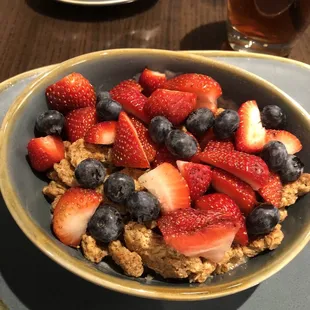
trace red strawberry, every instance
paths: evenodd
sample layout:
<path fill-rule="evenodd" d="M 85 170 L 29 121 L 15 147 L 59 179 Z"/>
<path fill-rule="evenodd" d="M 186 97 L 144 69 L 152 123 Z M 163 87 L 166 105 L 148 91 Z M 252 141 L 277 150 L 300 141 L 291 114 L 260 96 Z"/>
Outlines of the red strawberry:
<path fill-rule="evenodd" d="M 209 141 L 214 140 L 216 139 L 215 135 L 213 131 L 213 128 L 210 128 L 205 135 L 200 138 L 199 141 L 201 149 L 204 150 Z"/>
<path fill-rule="evenodd" d="M 202 196 L 208 189 L 211 182 L 211 175 L 212 173 L 210 167 L 205 165 L 194 163 L 177 160 L 177 165 L 182 175 L 186 181 L 189 187 L 191 199 L 195 200 Z"/>
<path fill-rule="evenodd" d="M 187 74 L 183 74 L 169 80 L 164 84 L 163 88 L 167 89 L 193 93 L 197 95 L 197 108 L 201 107 L 205 107 L 211 109 L 215 113 L 217 109 L 217 99 L 222 95 L 222 91 L 220 86 L 215 80 L 208 76 L 200 74 L 192 73 Z"/>
<path fill-rule="evenodd" d="M 78 73 L 72 73 L 59 81 L 47 87 L 46 91 L 46 95 L 48 103 L 50 108 L 62 112 L 67 112 L 75 109 L 87 107 L 94 107 L 96 103 L 96 96 L 94 88 L 87 79 Z"/>
<path fill-rule="evenodd" d="M 117 87 L 122 86 L 122 87 L 127 86 L 136 90 L 140 92 L 142 92 L 143 89 L 141 85 L 136 81 L 132 79 L 128 79 L 130 80 L 125 80 L 118 84 Z"/>
<path fill-rule="evenodd" d="M 231 197 L 236 203 L 242 212 L 246 215 L 250 213 L 257 203 L 255 193 L 249 185 L 233 175 L 220 169 L 216 168 L 212 172 L 212 185 L 215 190 L 219 192 L 223 193 Z"/>
<path fill-rule="evenodd" d="M 70 142 L 73 142 L 79 139 L 84 137 L 86 133 L 91 127 L 97 123 L 97 118 L 96 109 L 92 107 L 85 107 L 87 108 L 83 108 L 75 110 L 74 110 L 68 113 L 65 118 L 66 120 L 65 126 L 65 130 L 67 137 Z"/>
<path fill-rule="evenodd" d="M 179 172 L 177 168 L 168 163 L 163 163 L 154 169 L 144 174 L 138 179 L 141 184 L 150 192 L 157 197 L 161 205 L 161 209 L 162 213 L 167 213 L 173 211 L 177 209 L 186 208 L 190 207 L 190 194 L 188 186 L 186 182 Z"/>
<path fill-rule="evenodd" d="M 60 198 L 55 208 L 53 213 L 52 228 L 57 238 L 63 243 L 70 246 L 77 247 L 80 243 L 82 235 L 86 232 L 87 224 L 99 205 L 102 199 L 102 195 L 93 190 L 78 188 L 69 188 Z"/>
<path fill-rule="evenodd" d="M 163 89 L 158 89 L 152 93 L 144 107 L 145 113 L 151 118 L 158 116 L 165 116 L 169 121 L 175 125 L 181 124 L 194 109 L 196 105 L 196 96 L 195 94 L 176 91 L 172 91 Z"/>
<path fill-rule="evenodd" d="M 130 81 L 125 81 L 119 84 L 113 88 L 110 92 L 112 99 L 115 100 L 121 104 L 125 111 L 133 115 L 148 124 L 150 118 L 145 114 L 144 110 L 144 106 L 147 102 L 147 98 L 140 91 L 140 85 L 134 81 L 128 80 Z"/>
<path fill-rule="evenodd" d="M 227 140 L 210 140 L 207 144 L 205 148 L 204 147 L 204 152 L 218 151 L 222 150 L 228 152 L 234 151 L 234 145 L 231 141 Z"/>
<path fill-rule="evenodd" d="M 65 156 L 65 150 L 63 142 L 60 137 L 56 136 L 45 136 L 47 137 L 34 138 L 30 140 L 27 147 L 28 149 L 28 154 L 31 166 L 35 170 L 40 172 L 45 171 L 53 167 L 54 163 L 60 162 Z"/>
<path fill-rule="evenodd" d="M 163 146 L 157 150 L 155 158 L 153 162 L 152 163 L 152 167 L 155 168 L 160 165 L 166 162 L 171 164 L 176 167 L 176 160 L 177 160 L 169 151 L 165 146 Z"/>
<path fill-rule="evenodd" d="M 139 82 L 143 88 L 145 93 L 149 95 L 157 89 L 162 87 L 166 81 L 167 79 L 165 74 L 145 68 L 141 75 L 139 79 Z"/>
<path fill-rule="evenodd" d="M 215 211 L 211 210 L 208 212 L 197 210 L 190 208 L 180 209 L 162 216 L 158 221 L 159 228 L 163 235 L 165 242 L 174 249 L 183 254 L 190 257 L 196 257 L 194 256 L 204 257 L 214 262 L 220 262 L 223 258 L 225 254 L 230 248 L 235 235 L 239 228 L 239 223 L 235 220 L 222 215 Z"/>
<path fill-rule="evenodd" d="M 271 173 L 267 184 L 263 187 L 258 190 L 259 193 L 267 203 L 269 203 L 278 208 L 281 206 L 282 194 L 282 187 L 283 187 L 279 176 L 275 173 Z"/>
<path fill-rule="evenodd" d="M 242 104 L 238 112 L 240 117 L 240 124 L 237 130 L 235 135 L 236 147 L 237 150 L 249 153 L 255 153 L 260 152 L 263 148 L 265 144 L 266 136 L 266 129 L 262 126 L 260 112 L 257 105 L 256 101 L 252 100 L 253 101 L 248 101 Z"/>
<path fill-rule="evenodd" d="M 125 112 L 120 112 L 116 133 L 115 141 L 112 150 L 112 160 L 115 166 L 120 166 L 134 168 L 149 168 L 150 166 L 149 162 L 145 153 L 137 132 L 132 122 L 128 116 Z"/>
<path fill-rule="evenodd" d="M 113 121 L 105 121 L 107 122 L 102 122 L 95 125 L 88 130 L 85 136 L 85 141 L 89 143 L 106 145 L 113 144 L 115 139 L 116 132 L 117 122 Z"/>
<path fill-rule="evenodd" d="M 231 173 L 250 185 L 255 190 L 257 190 L 263 186 L 264 186 L 269 175 L 269 171 L 267 165 L 261 158 L 257 156 L 235 151 L 231 152 L 221 151 L 213 151 L 211 152 L 202 152 L 199 156 L 201 161 L 219 168 Z"/>
<path fill-rule="evenodd" d="M 266 133 L 266 139 L 265 143 L 267 143 L 271 141 L 278 141 L 282 142 L 285 146 L 287 150 L 288 154 L 294 154 L 302 150 L 302 145 L 300 141 L 296 136 L 289 132 L 284 130 L 267 130 Z"/>
<path fill-rule="evenodd" d="M 149 162 L 150 162 L 154 161 L 156 154 L 156 145 L 152 140 L 149 135 L 148 130 L 144 125 L 144 124 L 137 119 L 131 116 L 131 120 L 137 132 L 139 139 L 142 144 L 145 153 Z"/>
<path fill-rule="evenodd" d="M 197 148 L 197 152 L 191 157 L 187 160 L 192 162 L 195 163 L 200 163 L 200 161 L 199 154 L 201 153 L 201 149 L 200 145 L 197 140 L 190 132 L 185 132 L 189 135 L 196 141 Z"/>
<path fill-rule="evenodd" d="M 248 243 L 248 236 L 246 228 L 245 219 L 242 215 L 239 208 L 233 200 L 228 196 L 224 194 L 218 193 L 207 195 L 198 199 L 195 204 L 196 208 L 209 212 L 212 210 L 229 217 L 235 220 L 239 223 L 240 227 L 235 237 L 235 242 L 243 246 Z"/>

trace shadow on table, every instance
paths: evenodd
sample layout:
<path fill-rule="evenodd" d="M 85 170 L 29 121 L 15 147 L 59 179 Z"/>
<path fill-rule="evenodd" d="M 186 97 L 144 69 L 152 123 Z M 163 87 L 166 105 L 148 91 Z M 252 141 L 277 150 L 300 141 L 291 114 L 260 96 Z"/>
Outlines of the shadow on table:
<path fill-rule="evenodd" d="M 0 234 L 2 238 L 1 242 L 0 271 L 6 284 L 20 302 L 26 307 L 32 310 L 59 310 L 66 309 L 83 310 L 87 309 L 91 310 L 102 309 L 107 306 L 112 309 L 123 309 L 124 305 L 131 305 L 129 309 L 133 308 L 137 310 L 162 310 L 160 309 L 179 310 L 193 308 L 196 310 L 215 309 L 219 310 L 228 309 L 233 310 L 237 309 L 252 295 L 256 288 L 252 288 L 241 293 L 219 299 L 207 301 L 189 303 L 185 302 L 168 302 L 156 300 L 149 300 L 125 295 L 101 288 L 86 281 L 72 274 L 55 263 L 37 249 L 23 234 L 17 226 L 6 208 L 1 195 L 0 196 Z M 5 296 L 1 296 L 6 304 L 10 305 L 10 300 Z M 2 291 L 5 291 L 3 286 Z"/>
<path fill-rule="evenodd" d="M 25 0 L 28 6 L 38 13 L 44 15 L 57 19 L 74 21 L 85 22 L 92 22 L 108 20 L 113 20 L 133 16 L 143 12 L 149 9 L 155 5 L 159 1 L 157 0 L 138 1 L 132 3 L 113 6 L 81 6 L 58 2 L 54 0 Z"/>

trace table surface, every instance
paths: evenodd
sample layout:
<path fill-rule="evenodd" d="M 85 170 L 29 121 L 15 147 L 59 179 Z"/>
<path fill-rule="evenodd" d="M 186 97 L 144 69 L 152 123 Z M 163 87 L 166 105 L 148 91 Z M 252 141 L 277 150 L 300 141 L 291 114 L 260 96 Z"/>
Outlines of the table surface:
<path fill-rule="evenodd" d="M 0 82 L 21 72 L 42 66 L 57 63 L 78 55 L 98 50 L 117 48 L 139 47 L 178 50 L 217 50 L 225 48 L 226 36 L 225 20 L 226 16 L 226 0 L 139 0 L 134 3 L 112 7 L 96 7 L 74 6 L 49 0 L 0 0 L 0 18 L 1 22 L 0 33 L 0 68 Z M 301 37 L 292 51 L 290 58 L 310 64 L 310 26 Z"/>

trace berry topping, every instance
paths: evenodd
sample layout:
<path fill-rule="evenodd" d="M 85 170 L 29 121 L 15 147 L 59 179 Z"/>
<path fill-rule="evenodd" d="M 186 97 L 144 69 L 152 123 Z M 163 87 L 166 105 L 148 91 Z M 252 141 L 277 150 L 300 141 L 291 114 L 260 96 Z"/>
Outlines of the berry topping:
<path fill-rule="evenodd" d="M 233 135 L 238 128 L 239 127 L 240 119 L 238 114 L 236 111 L 227 109 L 228 110 L 223 111 L 215 120 L 213 129 L 215 136 L 219 139 L 224 140 L 222 139 L 227 139 L 233 136 Z"/>
<path fill-rule="evenodd" d="M 95 125 L 88 130 L 84 138 L 85 142 L 95 144 L 109 145 L 114 143 L 116 134 L 117 122 L 113 121 L 105 121 L 107 122 L 102 122 Z"/>
<path fill-rule="evenodd" d="M 281 142 L 277 141 L 271 141 L 265 145 L 261 154 L 262 158 L 267 164 L 270 170 L 275 171 L 277 171 L 281 169 L 281 168 L 285 163 L 287 161 L 288 155 L 285 145 Z"/>
<path fill-rule="evenodd" d="M 204 149 L 204 152 L 218 151 L 222 150 L 223 151 L 230 152 L 235 150 L 234 145 L 231 141 L 227 140 L 219 140 L 221 141 L 215 140 L 210 140 L 206 145 Z"/>
<path fill-rule="evenodd" d="M 269 204 L 262 204 L 254 209 L 249 215 L 246 220 L 246 224 L 248 233 L 252 235 L 255 235 L 266 234 L 270 233 L 279 222 L 280 218 L 279 209 Z"/>
<path fill-rule="evenodd" d="M 141 75 L 140 74 L 139 83 L 142 87 L 146 95 L 149 95 L 157 89 L 162 87 L 166 81 L 167 79 L 165 74 L 145 68 Z"/>
<path fill-rule="evenodd" d="M 187 129 L 188 130 L 195 136 L 199 137 L 207 133 L 208 130 L 213 126 L 215 117 L 213 113 L 210 109 L 206 108 L 199 108 L 191 113 L 188 117 L 185 124 Z"/>
<path fill-rule="evenodd" d="M 117 121 L 120 113 L 122 110 L 122 106 L 116 101 L 111 99 L 109 92 L 100 92 L 98 95 L 97 100 L 96 109 L 98 117 L 100 121 Z"/>
<path fill-rule="evenodd" d="M 268 105 L 263 108 L 263 109 L 261 113 L 262 125 L 267 129 L 281 129 L 285 127 L 287 118 L 285 113 L 284 112 L 279 106 L 275 105 Z"/>
<path fill-rule="evenodd" d="M 153 162 L 152 163 L 152 167 L 155 168 L 160 165 L 164 163 L 168 163 L 176 167 L 176 160 L 177 160 L 169 151 L 166 147 L 165 145 L 157 150 L 155 158 Z"/>
<path fill-rule="evenodd" d="M 304 165 L 300 159 L 297 156 L 293 155 L 289 155 L 286 162 L 278 172 L 279 176 L 280 176 L 281 180 L 284 184 L 296 181 L 301 175 L 302 174 L 304 169 Z"/>
<path fill-rule="evenodd" d="M 259 194 L 261 195 L 265 202 L 271 204 L 279 209 L 281 205 L 282 195 L 282 184 L 280 178 L 277 174 L 272 173 L 270 176 L 266 185 L 258 190 Z"/>
<path fill-rule="evenodd" d="M 118 239 L 123 230 L 124 226 L 123 220 L 121 215 L 118 210 L 114 207 L 107 204 L 103 204 L 98 207 L 96 211 L 91 218 L 88 224 L 87 229 L 91 236 L 98 241 L 101 242 L 107 243 Z"/>
<path fill-rule="evenodd" d="M 42 136 L 49 135 L 61 135 L 64 126 L 65 120 L 64 115 L 59 112 L 55 110 L 48 110 L 38 115 L 37 120 L 36 118 L 35 128 L 37 132 L 38 133 Z"/>
<path fill-rule="evenodd" d="M 151 138 L 155 143 L 159 144 L 163 144 L 165 141 L 165 139 L 170 131 L 171 131 L 173 127 L 171 122 L 166 118 L 162 116 L 157 116 L 153 118 L 152 119 L 149 125 L 149 133 Z"/>

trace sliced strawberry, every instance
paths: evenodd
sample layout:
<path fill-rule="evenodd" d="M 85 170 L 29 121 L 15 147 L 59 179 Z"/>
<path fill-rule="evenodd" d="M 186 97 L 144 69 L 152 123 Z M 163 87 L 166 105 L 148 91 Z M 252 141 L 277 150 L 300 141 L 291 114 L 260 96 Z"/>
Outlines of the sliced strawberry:
<path fill-rule="evenodd" d="M 67 137 L 70 142 L 73 142 L 79 139 L 84 137 L 86 133 L 91 127 L 97 123 L 97 118 L 96 109 L 92 107 L 85 107 L 87 108 L 83 108 L 75 110 L 74 110 L 68 113 L 65 118 L 66 122 L 65 123 L 65 130 Z"/>
<path fill-rule="evenodd" d="M 257 203 L 255 193 L 249 185 L 233 175 L 220 169 L 216 168 L 212 172 L 212 185 L 214 189 L 218 192 L 226 194 L 234 200 L 244 215 L 248 215 L 250 213 Z"/>
<path fill-rule="evenodd" d="M 158 221 L 158 226 L 163 235 L 165 242 L 174 249 L 183 254 L 190 257 L 204 257 L 214 262 L 220 262 L 223 258 L 225 254 L 230 248 L 233 240 L 239 228 L 239 224 L 236 220 L 228 218 L 217 212 L 212 210 L 208 212 L 197 210 L 190 208 L 185 208 L 171 212 L 161 217 Z"/>
<path fill-rule="evenodd" d="M 144 124 L 137 119 L 131 116 L 131 120 L 137 132 L 140 141 L 143 147 L 145 153 L 149 162 L 153 162 L 155 158 L 156 154 L 156 149 L 157 149 L 156 145 L 152 140 L 149 135 L 148 130 L 144 125 Z"/>
<path fill-rule="evenodd" d="M 140 92 L 144 91 L 143 90 L 143 87 L 136 81 L 132 79 L 127 79 L 129 80 L 125 80 L 121 82 L 117 85 L 117 87 L 121 86 L 123 87 L 127 87 L 127 86 L 136 90 Z"/>
<path fill-rule="evenodd" d="M 106 145 L 113 144 L 115 139 L 116 133 L 117 122 L 113 121 L 105 121 L 107 122 L 102 122 L 95 125 L 88 130 L 85 136 L 85 141 L 89 143 Z"/>
<path fill-rule="evenodd" d="M 30 140 L 27 147 L 28 149 L 28 154 L 31 166 L 35 170 L 40 172 L 45 171 L 53 167 L 54 164 L 60 162 L 65 156 L 65 150 L 63 142 L 60 137 L 56 136 L 45 136 L 47 137 L 34 138 Z"/>
<path fill-rule="evenodd" d="M 147 98 L 140 91 L 140 85 L 134 81 L 128 80 L 119 84 L 113 88 L 110 92 L 112 99 L 120 103 L 126 112 L 131 114 L 146 123 L 148 123 L 150 120 L 144 111 L 144 106 L 147 102 Z"/>
<path fill-rule="evenodd" d="M 193 73 L 189 73 L 180 75 L 169 80 L 164 84 L 163 88 L 167 89 L 193 93 L 197 95 L 197 108 L 201 107 L 205 107 L 210 109 L 214 114 L 217 109 L 217 100 L 222 94 L 222 90 L 219 84 L 215 80 L 208 76 L 200 74 Z"/>
<path fill-rule="evenodd" d="M 141 75 L 139 79 L 139 82 L 143 88 L 144 92 L 148 95 L 149 95 L 157 89 L 162 87 L 166 81 L 167 79 L 165 74 L 160 72 L 149 70 L 151 69 L 145 68 Z"/>
<path fill-rule="evenodd" d="M 282 196 L 282 189 L 283 187 L 280 178 L 277 174 L 273 173 L 271 173 L 267 183 L 266 185 L 258 190 L 259 193 L 267 203 L 269 203 L 278 208 L 280 208 L 281 204 Z"/>
<path fill-rule="evenodd" d="M 116 133 L 115 141 L 112 150 L 112 161 L 115 166 L 120 166 L 134 168 L 149 168 L 150 166 L 149 162 L 145 153 L 137 132 L 132 122 L 128 116 L 125 112 L 120 112 Z"/>
<path fill-rule="evenodd" d="M 87 224 L 99 205 L 102 199 L 102 195 L 93 190 L 78 188 L 69 188 L 60 198 L 54 210 L 52 224 L 53 231 L 58 239 L 64 244 L 75 247 L 79 246 L 82 235 L 86 232 Z"/>
<path fill-rule="evenodd" d="M 211 182 L 211 176 L 212 172 L 209 166 L 195 163 L 182 161 L 178 160 L 177 165 L 182 175 L 186 181 L 189 187 L 191 199 L 194 201 L 203 195 L 208 189 Z"/>
<path fill-rule="evenodd" d="M 157 197 L 161 205 L 161 209 L 162 213 L 167 213 L 177 209 L 186 208 L 190 207 L 190 194 L 188 186 L 186 182 L 182 176 L 179 172 L 177 168 L 168 163 L 163 163 L 154 169 L 142 175 L 138 180 L 147 190 Z"/>
<path fill-rule="evenodd" d="M 220 150 L 222 151 L 202 152 L 199 156 L 201 161 L 214 166 L 222 169 L 234 175 L 250 185 L 255 190 L 257 190 L 263 186 L 264 186 L 269 175 L 269 171 L 267 165 L 261 158 L 257 156 L 235 151 L 231 152 L 227 152 Z"/>
<path fill-rule="evenodd" d="M 59 81 L 47 87 L 46 92 L 46 97 L 50 108 L 64 113 L 75 109 L 87 107 L 94 107 L 96 103 L 96 94 L 94 88 L 87 79 L 78 73 L 72 73 Z"/>
<path fill-rule="evenodd" d="M 157 150 L 155 158 L 153 162 L 152 163 L 152 167 L 155 168 L 160 165 L 166 162 L 176 167 L 176 160 L 177 160 L 169 151 L 166 147 L 165 145 Z"/>
<path fill-rule="evenodd" d="M 184 121 L 187 117 L 194 109 L 196 105 L 196 95 L 191 93 L 185 92 L 173 91 L 162 89 L 158 89 L 152 93 L 144 107 L 144 112 L 151 118 L 158 116 L 165 116 L 169 121 L 175 125 L 178 125 Z"/>
<path fill-rule="evenodd" d="M 234 145 L 230 140 L 210 140 L 206 145 L 205 149 L 204 147 L 204 152 L 218 151 L 222 150 L 228 152 L 234 151 L 235 150 Z"/>
<path fill-rule="evenodd" d="M 235 135 L 236 147 L 237 150 L 249 153 L 255 153 L 260 152 L 263 148 L 265 144 L 266 136 L 266 130 L 262 125 L 260 113 L 256 101 L 252 100 L 253 101 L 248 101 L 242 104 L 238 112 L 240 119 L 240 124 L 237 130 Z"/>
<path fill-rule="evenodd" d="M 235 237 L 234 241 L 239 244 L 243 246 L 247 244 L 249 240 L 248 241 L 248 236 L 246 228 L 245 219 L 242 215 L 240 210 L 236 203 L 231 199 L 228 195 L 219 193 L 207 195 L 198 199 L 195 203 L 196 208 L 206 211 L 206 212 L 215 211 L 224 216 L 230 217 L 232 219 L 238 222 L 240 227 Z"/>
<path fill-rule="evenodd" d="M 265 143 L 267 143 L 271 141 L 278 141 L 282 142 L 285 146 L 287 150 L 288 154 L 294 154 L 302 150 L 302 146 L 301 142 L 296 136 L 289 132 L 284 130 L 267 130 L 266 133 L 266 139 Z"/>
<path fill-rule="evenodd" d="M 199 139 L 199 143 L 202 150 L 204 150 L 209 141 L 214 140 L 216 140 L 215 133 L 214 135 L 213 128 L 210 128 L 205 135 L 200 138 Z"/>

